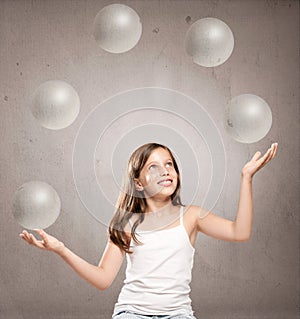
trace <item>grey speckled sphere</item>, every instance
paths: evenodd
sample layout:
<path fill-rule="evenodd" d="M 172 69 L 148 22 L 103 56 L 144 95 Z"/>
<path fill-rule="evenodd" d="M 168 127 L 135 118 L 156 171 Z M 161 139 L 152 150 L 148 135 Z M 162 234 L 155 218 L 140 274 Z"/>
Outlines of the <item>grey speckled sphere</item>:
<path fill-rule="evenodd" d="M 80 100 L 78 95 L 74 88 L 69 84 L 63 81 L 57 80 L 53 80 L 42 83 L 36 90 L 33 95 L 31 107 L 32 114 L 43 127 L 55 130 L 66 128 L 74 122 L 78 115 L 80 110 Z"/>
<path fill-rule="evenodd" d="M 219 19 L 213 18 L 203 18 L 193 23 L 188 30 L 185 37 L 185 49 L 188 55 L 192 57 L 194 63 L 206 67 L 214 67 L 222 64 L 229 58 L 233 51 L 234 45 L 234 37 L 232 32 L 228 25 Z"/>
<path fill-rule="evenodd" d="M 265 137 L 269 131 L 272 125 L 272 113 L 270 108 L 264 100 L 258 96 L 251 94 L 243 94 L 233 98 L 228 104 L 225 110 L 225 128 L 229 135 L 235 140 L 242 143 L 253 143 L 258 141 Z"/>
<path fill-rule="evenodd" d="M 105 7 L 99 12 L 95 18 L 93 28 L 93 34 L 96 41 L 103 50 L 112 53 L 121 53 L 126 52 L 133 48 L 138 42 L 142 33 L 142 26 L 138 14 L 131 8 L 122 4 L 112 4 Z"/>
<path fill-rule="evenodd" d="M 61 205 L 60 199 L 54 188 L 45 182 L 37 181 L 31 181 L 24 184 L 17 189 L 14 196 L 12 213 L 14 217 L 19 224 L 25 228 L 30 229 L 35 229 L 39 228 L 44 229 L 52 225 L 58 217 L 60 213 Z"/>

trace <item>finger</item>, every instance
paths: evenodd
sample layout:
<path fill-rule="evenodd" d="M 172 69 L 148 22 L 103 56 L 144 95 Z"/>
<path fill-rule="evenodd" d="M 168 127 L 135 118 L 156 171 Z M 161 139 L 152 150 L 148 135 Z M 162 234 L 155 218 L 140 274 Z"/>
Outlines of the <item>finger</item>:
<path fill-rule="evenodd" d="M 35 229 L 35 230 L 41 237 L 45 244 L 48 243 L 48 235 L 44 230 L 40 229 Z"/>
<path fill-rule="evenodd" d="M 264 165 L 264 164 L 269 156 L 270 156 L 271 148 L 269 148 L 262 157 L 258 160 L 257 160 L 259 165 Z"/>
<path fill-rule="evenodd" d="M 275 148 L 275 144 L 273 143 L 266 152 L 265 154 L 267 158 L 271 158 L 273 154 Z"/>
<path fill-rule="evenodd" d="M 31 243 L 31 240 L 29 235 L 31 235 L 25 230 L 21 233 L 23 234 L 23 238 L 29 243 Z"/>
<path fill-rule="evenodd" d="M 266 159 L 266 162 L 270 160 L 272 156 L 273 152 L 273 146 L 272 146 L 268 149 Z"/>
<path fill-rule="evenodd" d="M 24 236 L 28 235 L 28 232 L 25 230 L 23 230 L 22 233 Z"/>
<path fill-rule="evenodd" d="M 274 143 L 273 145 L 273 149 L 272 158 L 271 158 L 272 160 L 275 156 L 277 151 L 278 145 L 278 143 Z"/>
<path fill-rule="evenodd" d="M 25 237 L 25 232 L 27 231 L 24 230 L 18 235 L 23 238 Z"/>
<path fill-rule="evenodd" d="M 20 235 L 21 238 L 29 244 L 32 245 L 34 245 L 40 248 L 43 248 L 43 246 L 41 242 L 37 241 L 37 239 L 32 235 L 34 234 L 29 233 L 25 230 L 24 229 Z"/>
<path fill-rule="evenodd" d="M 23 233 L 20 233 L 19 235 L 23 240 L 27 242 L 27 239 Z"/>
<path fill-rule="evenodd" d="M 32 244 L 38 247 L 43 249 L 44 248 L 45 248 L 43 241 L 40 241 L 35 238 L 33 234 L 30 234 L 30 238 L 32 242 Z"/>
<path fill-rule="evenodd" d="M 276 143 L 273 143 L 269 149 L 268 151 L 268 155 L 266 159 L 264 164 L 268 163 L 275 155 L 277 147 Z"/>
<path fill-rule="evenodd" d="M 261 155 L 261 152 L 259 151 L 257 151 L 254 155 L 251 160 L 253 161 L 257 161 Z"/>
<path fill-rule="evenodd" d="M 271 152 L 272 150 L 271 146 L 266 152 L 257 162 L 257 164 L 259 168 L 260 169 L 266 165 L 270 159 L 272 154 Z"/>

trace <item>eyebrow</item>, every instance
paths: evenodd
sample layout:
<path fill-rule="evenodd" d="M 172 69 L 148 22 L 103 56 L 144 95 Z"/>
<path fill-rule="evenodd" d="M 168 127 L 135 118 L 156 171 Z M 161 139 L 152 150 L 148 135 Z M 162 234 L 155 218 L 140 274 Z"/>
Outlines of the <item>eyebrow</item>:
<path fill-rule="evenodd" d="M 160 162 L 157 161 L 153 161 L 149 162 L 147 165 L 146 163 L 147 166 L 151 164 L 158 163 Z M 169 162 L 169 161 L 173 162 L 174 161 L 170 158 L 169 158 L 165 160 L 165 162 Z"/>

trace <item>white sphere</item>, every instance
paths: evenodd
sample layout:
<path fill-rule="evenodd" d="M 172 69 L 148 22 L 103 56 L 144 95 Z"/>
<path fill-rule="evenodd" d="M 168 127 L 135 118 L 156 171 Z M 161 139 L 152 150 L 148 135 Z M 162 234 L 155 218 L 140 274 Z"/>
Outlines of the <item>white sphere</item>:
<path fill-rule="evenodd" d="M 37 181 L 31 181 L 20 186 L 15 193 L 13 203 L 13 215 L 14 217 L 20 225 L 28 229 L 35 229 L 39 228 L 44 229 L 48 227 L 54 223 L 60 214 L 61 204 L 60 199 L 54 188 L 45 182 Z"/>
<path fill-rule="evenodd" d="M 34 93 L 31 106 L 32 113 L 39 123 L 46 128 L 56 130 L 65 128 L 73 123 L 79 114 L 80 108 L 80 100 L 78 95 L 74 88 L 69 84 L 63 81 L 58 80 L 46 81 L 38 87 Z"/>
<path fill-rule="evenodd" d="M 269 131 L 272 125 L 272 113 L 267 103 L 261 97 L 251 94 L 243 94 L 233 98 L 226 107 L 225 112 L 225 124 L 226 130 L 231 137 L 235 140 L 242 143 L 253 143 L 258 141 L 265 137 Z"/>
<path fill-rule="evenodd" d="M 105 7 L 100 11 L 98 13 L 95 18 L 93 28 L 93 34 L 95 39 L 102 49 L 111 53 L 121 53 L 131 50 L 138 42 L 142 33 L 142 26 L 138 14 L 131 8 L 122 4 L 112 4 Z"/>
<path fill-rule="evenodd" d="M 232 53 L 234 46 L 234 36 L 227 24 L 220 20 L 215 18 L 203 18 L 193 23 L 188 30 L 185 37 L 185 49 L 188 55 L 192 57 L 194 63 L 206 67 L 214 67 L 222 64 L 229 58 Z"/>

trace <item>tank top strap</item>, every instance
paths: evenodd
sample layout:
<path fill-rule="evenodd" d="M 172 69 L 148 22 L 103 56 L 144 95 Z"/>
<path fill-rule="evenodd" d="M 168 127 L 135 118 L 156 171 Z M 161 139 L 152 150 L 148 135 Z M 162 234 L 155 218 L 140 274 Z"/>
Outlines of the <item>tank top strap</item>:
<path fill-rule="evenodd" d="M 183 218 L 184 208 L 185 207 L 181 206 L 180 211 L 180 224 L 183 225 Z"/>

